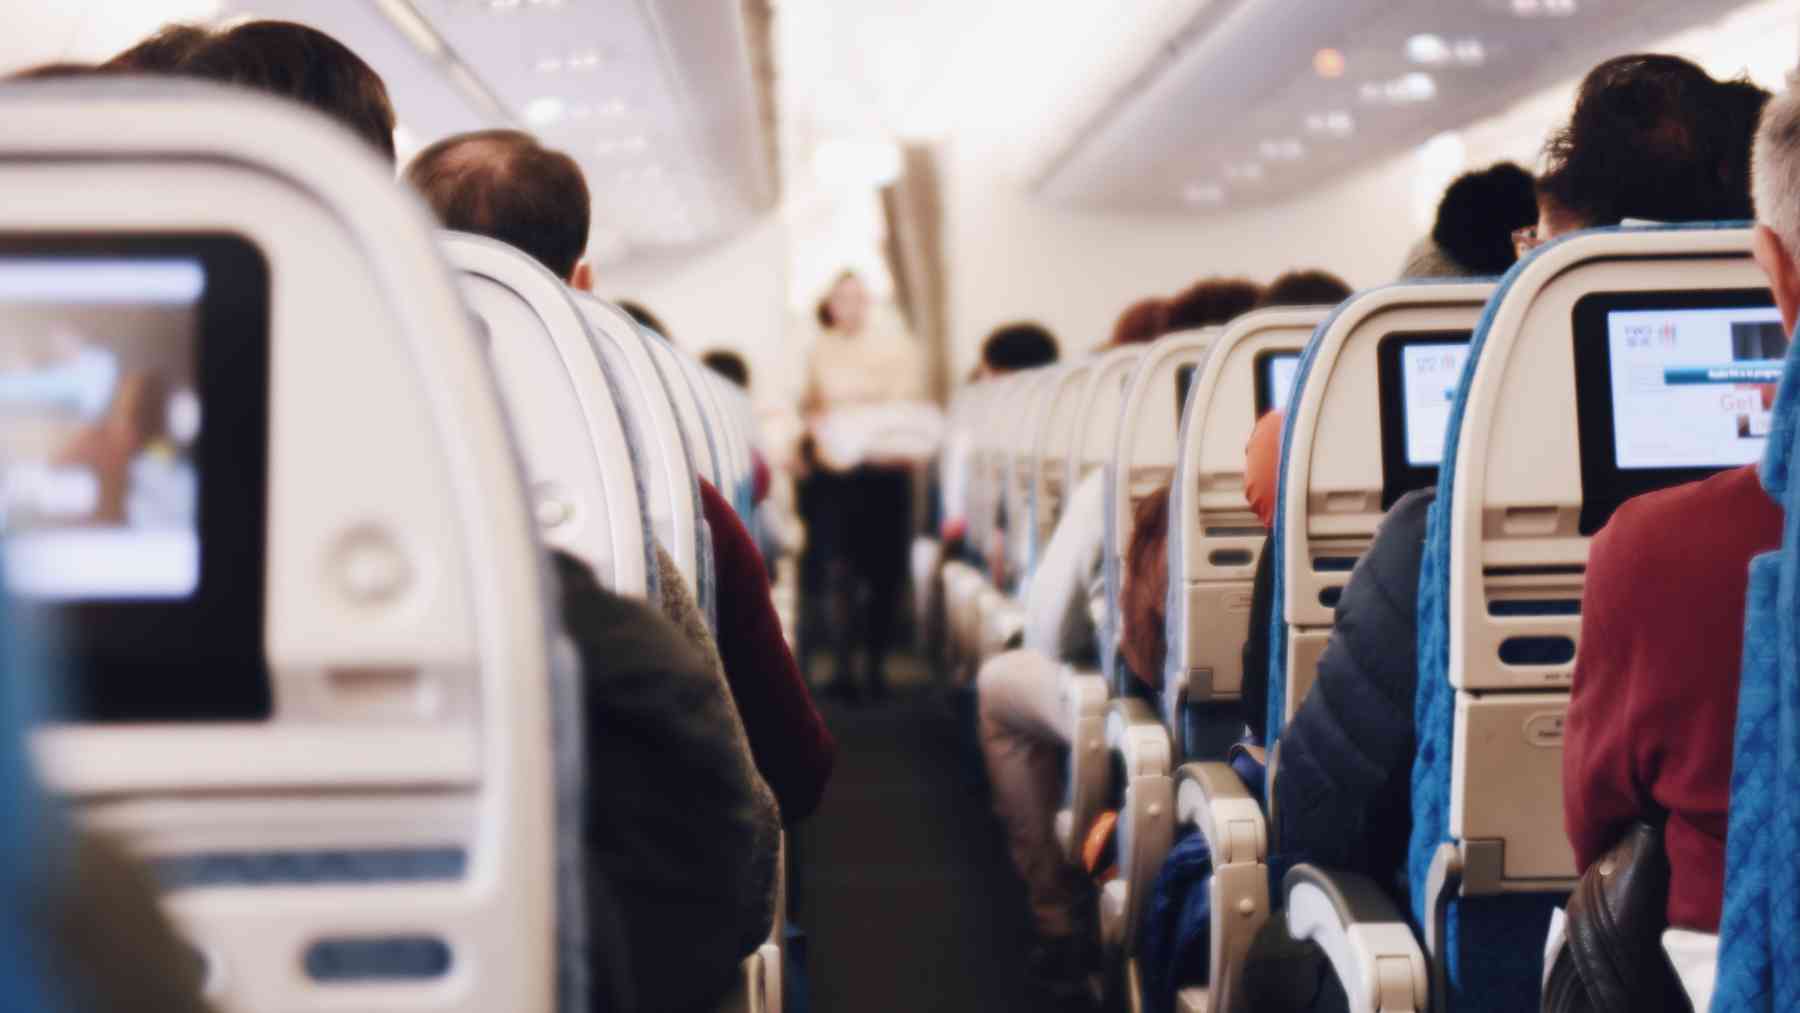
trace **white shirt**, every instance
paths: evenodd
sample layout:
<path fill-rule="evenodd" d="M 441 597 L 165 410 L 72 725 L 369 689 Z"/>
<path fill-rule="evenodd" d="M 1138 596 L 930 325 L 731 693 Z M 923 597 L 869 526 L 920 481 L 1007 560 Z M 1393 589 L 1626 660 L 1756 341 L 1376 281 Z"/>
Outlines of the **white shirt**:
<path fill-rule="evenodd" d="M 1103 560 L 1105 522 L 1104 511 L 1104 469 L 1096 469 L 1077 485 L 1030 579 L 1025 608 L 1024 647 L 1063 662 L 1091 663 L 1097 654 L 1098 621 L 1105 604 Z"/>

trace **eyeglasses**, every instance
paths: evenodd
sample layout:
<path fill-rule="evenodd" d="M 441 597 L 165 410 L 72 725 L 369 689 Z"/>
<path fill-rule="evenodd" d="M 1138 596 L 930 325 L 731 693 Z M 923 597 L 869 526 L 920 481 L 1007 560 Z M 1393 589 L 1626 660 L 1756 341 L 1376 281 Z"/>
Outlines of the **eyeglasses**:
<path fill-rule="evenodd" d="M 1510 234 L 1517 256 L 1521 259 L 1544 243 L 1548 240 L 1540 234 L 1538 226 L 1534 225 L 1516 229 Z"/>

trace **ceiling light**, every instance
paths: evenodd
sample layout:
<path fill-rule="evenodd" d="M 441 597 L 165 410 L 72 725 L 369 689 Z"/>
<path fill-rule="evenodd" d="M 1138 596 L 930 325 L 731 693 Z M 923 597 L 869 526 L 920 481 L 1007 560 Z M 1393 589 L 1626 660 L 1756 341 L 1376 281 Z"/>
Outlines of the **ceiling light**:
<path fill-rule="evenodd" d="M 503 12 L 515 10 L 521 6 L 521 0 L 489 0 L 488 6 L 492 11 Z"/>
<path fill-rule="evenodd" d="M 552 56 L 548 56 L 538 59 L 535 69 L 540 73 L 556 73 L 563 69 L 563 62 L 560 57 Z"/>
<path fill-rule="evenodd" d="M 1442 37 L 1434 34 L 1424 33 L 1411 36 L 1406 43 L 1407 58 L 1415 63 L 1431 66 L 1441 65 L 1450 59 L 1451 49 Z"/>
<path fill-rule="evenodd" d="M 564 117 L 566 111 L 563 99 L 552 97 L 541 97 L 532 100 L 524 107 L 523 114 L 527 122 L 534 126 L 542 127 L 557 122 Z"/>
<path fill-rule="evenodd" d="M 1389 81 L 1377 83 L 1364 83 L 1359 90 L 1360 98 L 1367 103 L 1377 103 L 1384 102 L 1397 105 L 1420 103 L 1435 99 L 1437 92 L 1435 81 L 1429 74 L 1415 71 Z"/>
<path fill-rule="evenodd" d="M 1511 9 L 1516 16 L 1529 18 L 1543 16 L 1565 17 L 1575 13 L 1577 9 L 1576 0 L 1512 0 Z"/>
<path fill-rule="evenodd" d="M 1309 114 L 1305 119 L 1305 126 L 1309 132 L 1330 137 L 1341 138 L 1349 136 L 1354 130 L 1354 119 L 1348 111 L 1334 110 L 1329 112 Z"/>
<path fill-rule="evenodd" d="M 1233 181 L 1244 182 L 1251 182 L 1259 180 L 1264 176 L 1263 166 L 1254 162 L 1245 163 L 1228 164 L 1225 169 L 1227 178 Z"/>
<path fill-rule="evenodd" d="M 1478 66 L 1485 62 L 1485 47 L 1477 38 L 1466 38 L 1455 41 L 1453 51 L 1456 62 L 1465 66 Z"/>
<path fill-rule="evenodd" d="M 1575 13 L 1577 5 L 1575 0 L 1543 0 L 1543 5 L 1546 13 L 1555 16 L 1565 16 Z"/>
<path fill-rule="evenodd" d="M 1316 51 L 1313 60 L 1313 65 L 1315 72 L 1319 77 L 1330 79 L 1341 77 L 1345 69 L 1345 58 L 1341 51 L 1333 48 L 1323 48 Z"/>
<path fill-rule="evenodd" d="M 1277 161 L 1292 161 L 1301 158 L 1305 154 L 1304 146 L 1300 141 L 1290 138 L 1280 138 L 1282 139 L 1266 140 L 1259 145 L 1259 150 L 1265 159 Z"/>
<path fill-rule="evenodd" d="M 1223 202 L 1225 195 L 1223 187 L 1215 183 L 1194 183 L 1184 187 L 1182 193 L 1183 199 L 1189 204 L 1217 204 Z"/>

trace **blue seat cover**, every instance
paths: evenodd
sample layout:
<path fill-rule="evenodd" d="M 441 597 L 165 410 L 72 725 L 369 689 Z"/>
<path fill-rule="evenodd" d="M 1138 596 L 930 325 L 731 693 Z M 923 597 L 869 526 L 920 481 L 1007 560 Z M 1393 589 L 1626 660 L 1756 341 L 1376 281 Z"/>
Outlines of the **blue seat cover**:
<path fill-rule="evenodd" d="M 1420 576 L 1418 638 L 1419 675 L 1415 711 L 1418 745 L 1412 777 L 1412 821 L 1408 871 L 1414 925 L 1425 925 L 1430 915 L 1426 881 L 1438 846 L 1454 842 L 1449 833 L 1455 690 L 1448 684 L 1450 536 L 1448 514 L 1454 496 L 1456 456 L 1469 389 L 1498 310 L 1526 266 L 1572 236 L 1542 246 L 1503 275 L 1477 324 L 1449 415 L 1435 502 L 1430 511 Z M 1564 900 L 1562 894 L 1511 894 L 1451 900 L 1441 958 L 1449 968 L 1450 1006 L 1457 1011 L 1533 1009 L 1539 1001 L 1543 947 L 1551 909 Z M 1625 228 L 1611 227 L 1581 233 L 1702 231 L 1746 227 L 1743 222 L 1709 222 Z M 1463 952 L 1479 953 L 1481 959 L 1462 961 Z"/>
<path fill-rule="evenodd" d="M 0 945 L 0 1009 L 48 1013 L 63 1007 L 48 976 L 48 956 L 40 926 L 33 926 L 30 914 L 39 905 L 50 870 L 47 855 L 53 848 L 57 828 L 33 782 L 24 742 L 25 730 L 37 707 L 39 660 L 7 620 L 4 596 L 0 596 L 0 695 L 0 810 L 8 814 L 0 823 Z"/>
<path fill-rule="evenodd" d="M 1764 487 L 1785 510 L 1781 549 L 1758 557 L 1751 566 L 1730 801 L 1719 967 L 1711 1009 L 1719 1013 L 1770 1013 L 1800 1006 L 1800 866 L 1800 805 L 1793 804 L 1800 787 L 1800 652 L 1797 648 L 1797 594 L 1800 590 L 1800 491 L 1791 480 L 1800 413 L 1800 349 L 1790 345 L 1760 474 Z"/>

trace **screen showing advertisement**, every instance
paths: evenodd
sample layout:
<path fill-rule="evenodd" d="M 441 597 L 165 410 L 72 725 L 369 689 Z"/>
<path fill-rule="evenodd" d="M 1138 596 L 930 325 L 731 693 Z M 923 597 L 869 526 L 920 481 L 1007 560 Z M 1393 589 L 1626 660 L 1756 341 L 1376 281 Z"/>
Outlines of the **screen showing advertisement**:
<path fill-rule="evenodd" d="M 136 257 L 0 256 L 0 528 L 8 588 L 21 596 L 55 602 L 186 599 L 201 583 L 201 541 L 198 522 L 198 442 L 202 415 L 196 375 L 200 308 L 207 275 L 199 258 Z"/>
<path fill-rule="evenodd" d="M 1406 461 L 1412 467 L 1436 467 L 1440 464 L 1451 406 L 1469 350 L 1469 342 L 1406 342 L 1400 349 Z"/>
<path fill-rule="evenodd" d="M 1653 310 L 1616 310 L 1606 314 L 1615 462 L 1620 470 L 1736 467 L 1759 460 L 1769 431 L 1773 398 L 1788 343 L 1777 310 L 1771 306 Z"/>

